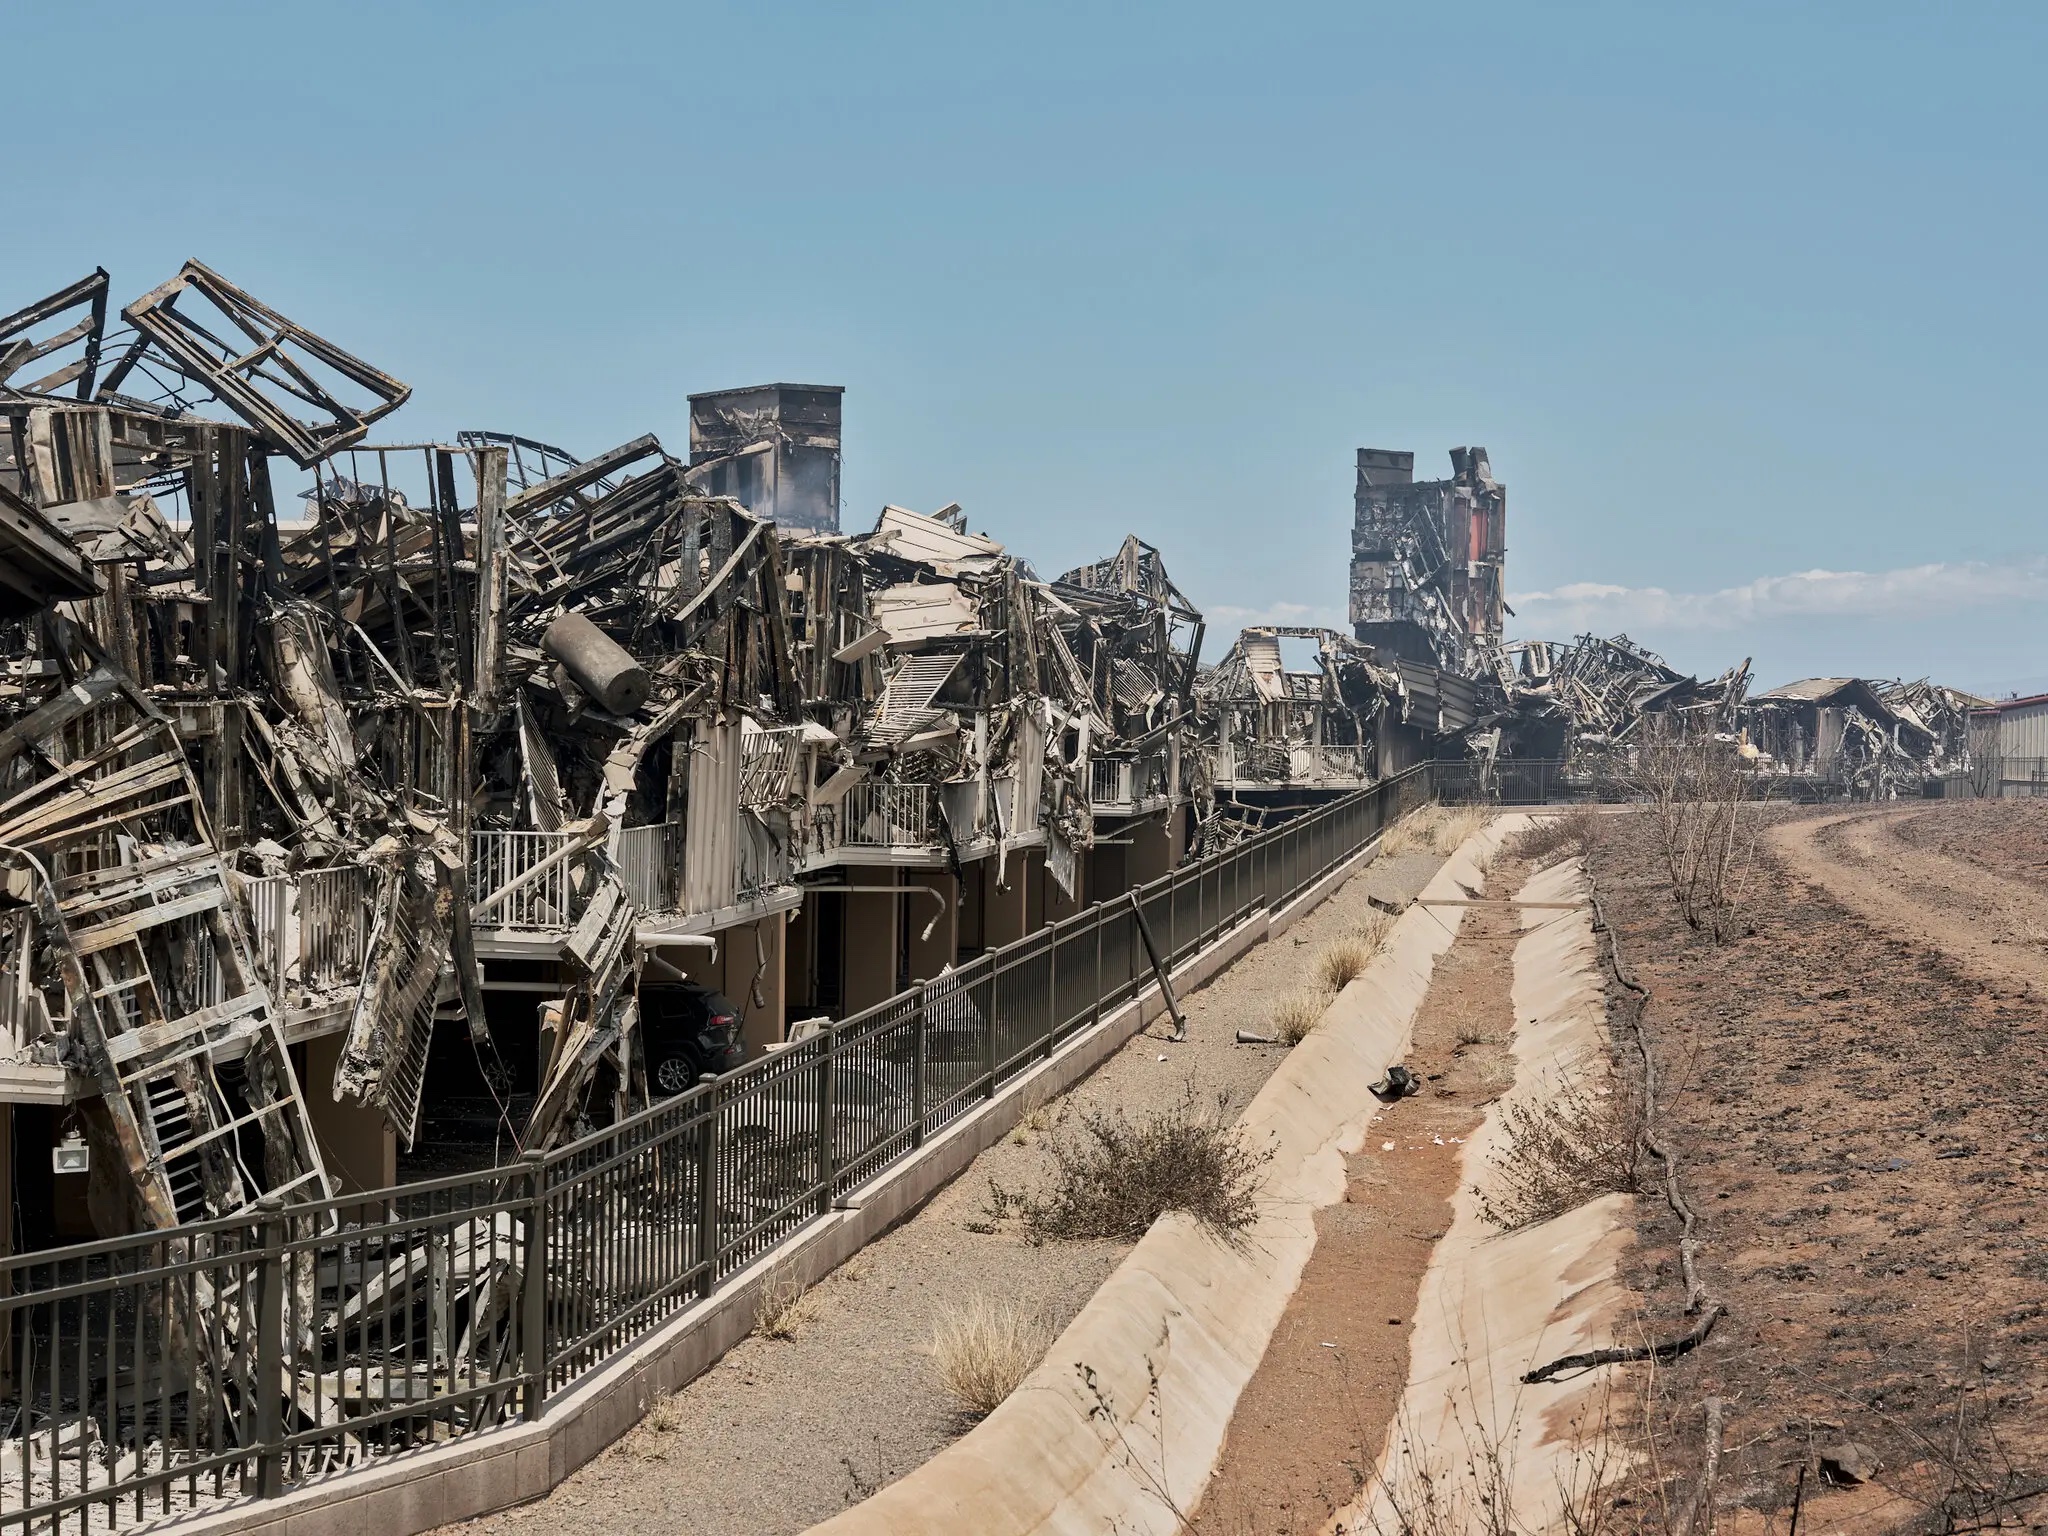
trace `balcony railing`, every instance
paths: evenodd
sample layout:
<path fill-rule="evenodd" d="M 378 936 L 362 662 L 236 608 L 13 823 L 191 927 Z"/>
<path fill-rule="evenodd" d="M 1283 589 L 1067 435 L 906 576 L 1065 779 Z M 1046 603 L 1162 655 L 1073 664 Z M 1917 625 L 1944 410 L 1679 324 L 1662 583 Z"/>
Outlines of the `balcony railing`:
<path fill-rule="evenodd" d="M 1093 809 L 1099 814 L 1127 814 L 1167 798 L 1170 792 L 1167 757 L 1162 753 L 1135 760 L 1097 758 L 1090 763 L 1090 798 Z"/>
<path fill-rule="evenodd" d="M 1371 777 L 1373 749 L 1363 745 L 1340 745 L 1324 744 L 1315 749 L 1320 758 L 1323 776 L 1327 778 L 1364 780 Z"/>
<path fill-rule="evenodd" d="M 813 823 L 815 845 L 821 854 L 841 848 L 921 848 L 938 846 L 940 829 L 936 786 L 921 784 L 863 783 L 854 785 L 837 804 L 818 807 Z"/>
<path fill-rule="evenodd" d="M 471 899 L 482 902 L 507 884 L 535 869 L 571 840 L 572 833 L 527 830 L 492 830 L 471 832 Z M 571 860 L 564 859 L 475 915 L 477 925 L 490 928 L 544 930 L 568 928 L 571 920 Z"/>
<path fill-rule="evenodd" d="M 678 879 L 683 841 L 683 828 L 679 824 L 663 823 L 622 829 L 619 836 L 617 859 L 620 875 L 635 906 L 645 913 L 668 913 L 678 909 Z"/>
<path fill-rule="evenodd" d="M 375 872 L 364 866 L 342 866 L 286 876 L 244 877 L 241 882 L 247 904 L 255 962 L 269 987 L 287 1004 L 303 1004 L 311 995 L 354 986 L 359 980 L 373 914 Z"/>

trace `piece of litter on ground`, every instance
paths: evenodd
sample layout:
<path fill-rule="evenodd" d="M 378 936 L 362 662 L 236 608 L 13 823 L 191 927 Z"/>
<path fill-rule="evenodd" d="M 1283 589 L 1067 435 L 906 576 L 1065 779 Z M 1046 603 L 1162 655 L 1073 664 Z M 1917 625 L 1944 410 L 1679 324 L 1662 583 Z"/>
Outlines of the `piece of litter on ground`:
<path fill-rule="evenodd" d="M 1168 1060 L 1168 1056 L 1165 1054 L 1161 1054 L 1157 1056 L 1157 1061 L 1164 1062 Z"/>
<path fill-rule="evenodd" d="M 1321 1341 L 1321 1347 L 1330 1348 L 1335 1348 L 1336 1346 L 1335 1341 Z"/>
<path fill-rule="evenodd" d="M 1433 1145 L 1441 1146 L 1446 1144 L 1441 1136 L 1433 1136 L 1431 1139 Z"/>
<path fill-rule="evenodd" d="M 1381 1151 L 1393 1151 L 1396 1147 L 1396 1143 L 1392 1141 L 1386 1141 L 1381 1144 Z"/>

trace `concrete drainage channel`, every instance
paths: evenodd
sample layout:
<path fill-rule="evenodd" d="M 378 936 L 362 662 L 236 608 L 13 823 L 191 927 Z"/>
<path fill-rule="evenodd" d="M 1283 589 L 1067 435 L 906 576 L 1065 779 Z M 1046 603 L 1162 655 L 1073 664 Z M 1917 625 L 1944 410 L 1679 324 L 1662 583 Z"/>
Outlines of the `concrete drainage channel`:
<path fill-rule="evenodd" d="M 1030 1108 L 1064 1094 L 1166 1009 L 1156 983 L 1124 1007 L 1069 1039 L 1047 1060 L 1006 1084 L 998 1095 L 948 1127 L 919 1153 L 855 1192 L 829 1219 L 818 1222 L 556 1400 L 541 1422 L 492 1430 L 318 1480 L 273 1500 L 239 1502 L 175 1521 L 180 1532 L 352 1532 L 365 1526 L 400 1536 L 475 1517 L 541 1497 L 632 1429 L 655 1401 L 699 1376 L 755 1327 L 760 1287 L 784 1267 L 822 1276 L 899 1222 L 1015 1128 Z M 1377 856 L 1377 839 L 1276 910 L 1259 909 L 1171 973 L 1176 991 L 1185 994 L 1205 984 L 1252 948 L 1287 931 Z"/>
<path fill-rule="evenodd" d="M 1280 1065 L 1239 1121 L 1251 1143 L 1274 1149 L 1260 1219 L 1241 1244 L 1224 1246 L 1183 1215 L 1161 1218 L 1054 1344 L 1037 1370 L 983 1423 L 916 1471 L 814 1530 L 826 1536 L 895 1536 L 899 1533 L 1182 1532 L 1194 1521 L 1241 1395 L 1260 1363 L 1316 1244 L 1316 1211 L 1345 1198 L 1347 1159 L 1363 1151 L 1380 1107 L 1369 1087 L 1403 1057 L 1438 961 L 1457 939 L 1495 853 L 1529 818 L 1508 815 L 1466 840 L 1401 918 L 1371 966 L 1332 1001 L 1320 1026 Z M 1602 1003 L 1585 892 L 1574 862 L 1540 872 L 1520 895 L 1523 931 L 1513 954 L 1515 1084 L 1466 1145 L 1451 1220 L 1422 1279 L 1407 1385 L 1378 1464 L 1397 1496 L 1404 1478 L 1457 1476 L 1468 1435 L 1498 1448 L 1497 1464 L 1511 1467 L 1521 1514 L 1540 1530 L 1549 1521 L 1596 1403 L 1594 1382 L 1520 1386 L 1520 1373 L 1611 1328 L 1624 1302 L 1615 1274 L 1626 1202 L 1612 1196 L 1540 1225 L 1501 1235 L 1483 1225 L 1473 1184 L 1483 1183 L 1506 1103 L 1536 1095 L 1598 1045 Z M 1330 1532 L 1402 1528 L 1398 1511 L 1378 1483 L 1328 1522 Z"/>

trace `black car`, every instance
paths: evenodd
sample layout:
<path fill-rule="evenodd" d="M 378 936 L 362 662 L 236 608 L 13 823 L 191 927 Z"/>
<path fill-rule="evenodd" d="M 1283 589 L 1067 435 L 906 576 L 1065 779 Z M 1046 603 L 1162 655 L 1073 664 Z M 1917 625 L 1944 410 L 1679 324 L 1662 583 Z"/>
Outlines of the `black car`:
<path fill-rule="evenodd" d="M 650 1092 L 657 1096 L 673 1096 L 693 1086 L 704 1073 L 721 1074 L 740 1065 L 745 1058 L 739 1011 L 722 993 L 692 982 L 643 983 L 639 991 L 640 1012 L 639 1023 Z"/>

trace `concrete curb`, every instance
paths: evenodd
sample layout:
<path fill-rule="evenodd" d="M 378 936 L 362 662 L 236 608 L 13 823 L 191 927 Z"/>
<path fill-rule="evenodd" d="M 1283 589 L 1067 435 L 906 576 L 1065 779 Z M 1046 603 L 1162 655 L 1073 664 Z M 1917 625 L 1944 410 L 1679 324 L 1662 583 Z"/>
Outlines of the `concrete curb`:
<path fill-rule="evenodd" d="M 1494 1494 L 1468 1470 L 1498 1461 L 1507 1473 L 1518 1530 L 1549 1531 L 1559 1519 L 1567 1489 L 1582 1490 L 1591 1475 L 1573 1462 L 1602 1435 L 1610 1377 L 1601 1371 L 1537 1385 L 1523 1385 L 1521 1374 L 1559 1355 L 1611 1341 L 1631 1302 L 1617 1269 L 1630 1239 L 1630 1197 L 1609 1194 L 1535 1226 L 1502 1233 L 1480 1218 L 1478 1192 L 1497 1178 L 1488 1155 L 1503 1139 L 1503 1118 L 1511 1106 L 1540 1104 L 1559 1080 L 1580 1076 L 1603 1049 L 1604 998 L 1587 889 L 1576 859 L 1534 874 L 1520 894 L 1527 900 L 1579 902 L 1572 911 L 1526 910 L 1513 961 L 1516 1079 L 1465 1144 L 1449 1227 L 1433 1252 L 1419 1292 L 1404 1398 L 1379 1461 L 1380 1481 L 1325 1528 L 1330 1533 L 1404 1529 L 1396 1504 L 1414 1496 L 1420 1474 L 1432 1477 L 1436 1502 L 1478 1529 L 1480 1496 Z M 1605 1471 L 1625 1471 L 1623 1453 L 1612 1451 Z"/>
<path fill-rule="evenodd" d="M 176 1530 L 182 1536 L 357 1536 L 370 1529 L 382 1536 L 407 1536 L 539 1498 L 630 1430 L 658 1397 L 673 1392 L 709 1368 L 754 1328 L 759 1287 L 771 1270 L 789 1264 L 821 1277 L 908 1216 L 1007 1134 L 1033 1109 L 1069 1090 L 1166 1009 L 1156 982 L 1125 1006 L 1067 1040 L 1052 1056 L 1006 1085 L 996 1097 L 960 1118 L 917 1153 L 849 1194 L 843 1207 L 733 1278 L 716 1295 L 687 1310 L 550 1402 L 541 1422 L 500 1427 L 314 1479 L 274 1500 L 240 1499 L 131 1530 Z M 1200 987 L 1257 944 L 1283 933 L 1377 856 L 1377 838 L 1277 910 L 1259 909 L 1171 973 L 1177 993 Z"/>
<path fill-rule="evenodd" d="M 1019 1533 L 1179 1532 L 1210 1476 L 1239 1394 L 1259 1364 L 1315 1242 L 1314 1211 L 1343 1197 L 1346 1155 L 1358 1147 L 1378 1107 L 1367 1086 L 1404 1053 L 1435 963 L 1462 924 L 1463 908 L 1417 908 L 1404 913 L 1373 965 L 1333 1001 L 1320 1027 L 1289 1055 L 1248 1107 L 1239 1125 L 1255 1144 L 1273 1148 L 1264 1213 L 1241 1244 L 1225 1247 L 1184 1216 L 1167 1216 L 1156 1223 L 1052 1347 L 1036 1372 L 981 1425 L 920 1468 L 856 1507 L 813 1528 L 821 1536 L 934 1536 L 968 1530 L 990 1536 Z M 1482 883 L 1477 860 L 1497 845 L 1505 823 L 1497 822 L 1460 848 L 1425 888 L 1424 898 L 1454 899 Z"/>

